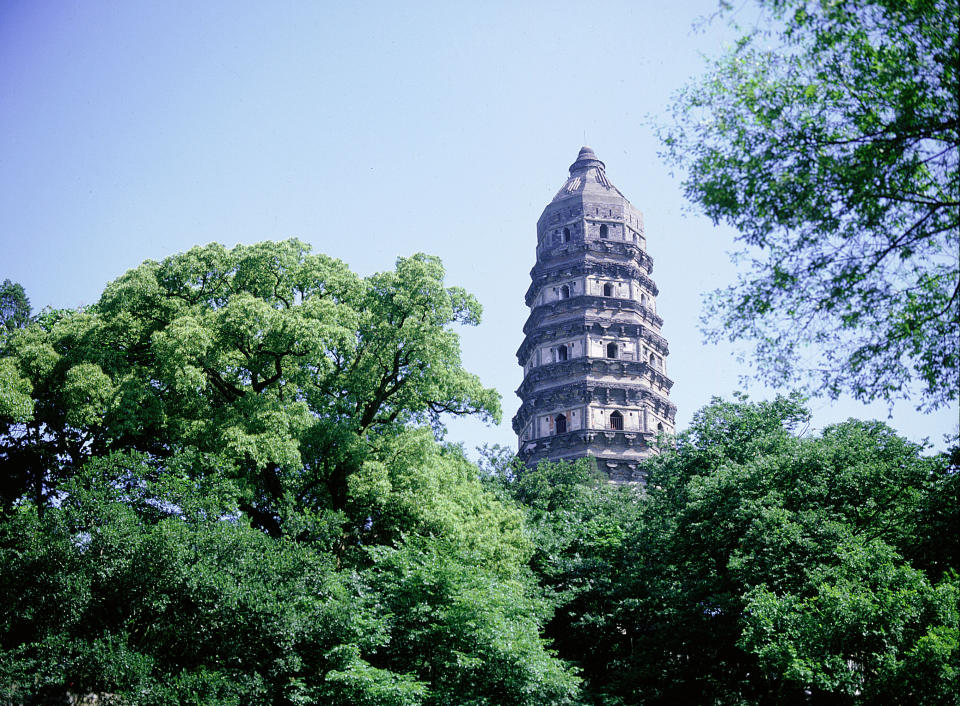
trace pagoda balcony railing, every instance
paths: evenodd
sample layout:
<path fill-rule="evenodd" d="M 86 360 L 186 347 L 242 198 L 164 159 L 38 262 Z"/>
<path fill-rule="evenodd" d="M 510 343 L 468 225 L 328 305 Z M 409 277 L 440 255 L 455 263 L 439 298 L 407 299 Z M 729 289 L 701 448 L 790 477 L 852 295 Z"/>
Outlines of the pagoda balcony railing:
<path fill-rule="evenodd" d="M 635 314 L 659 328 L 663 326 L 663 319 L 647 306 L 635 300 L 591 295 L 578 294 L 570 297 L 539 304 L 533 308 L 523 328 L 524 335 L 528 335 L 539 326 L 543 319 L 551 315 L 557 315 L 570 312 L 593 310 L 603 312 L 627 311 Z"/>

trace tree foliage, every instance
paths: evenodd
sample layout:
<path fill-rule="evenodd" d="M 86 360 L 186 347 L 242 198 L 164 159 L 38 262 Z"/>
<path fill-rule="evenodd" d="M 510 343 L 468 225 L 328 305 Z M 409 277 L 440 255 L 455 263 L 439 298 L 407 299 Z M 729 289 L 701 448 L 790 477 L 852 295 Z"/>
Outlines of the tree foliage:
<path fill-rule="evenodd" d="M 6 278 L 0 287 L 0 334 L 11 332 L 16 329 L 25 327 L 31 319 L 31 307 L 30 302 L 22 285 L 13 282 Z"/>
<path fill-rule="evenodd" d="M 750 267 L 736 284 L 709 297 L 704 317 L 705 330 L 712 339 L 753 340 L 761 374 L 774 384 L 806 379 L 815 390 L 834 396 L 845 391 L 862 400 L 906 398 L 919 388 L 919 407 L 933 409 L 956 401 L 960 387 L 960 120 L 960 42 L 955 28 L 960 22 L 958 0 L 842 0 L 758 0 L 760 19 L 704 77 L 678 94 L 674 107 L 676 123 L 662 131 L 667 160 L 685 170 L 685 195 L 716 222 L 725 222 L 737 229 Z"/>
<path fill-rule="evenodd" d="M 797 396 L 759 403 L 716 400 L 696 415 L 690 429 L 679 435 L 677 451 L 666 451 L 648 464 L 647 487 L 611 486 L 591 476 L 589 468 L 544 465 L 519 475 L 503 474 L 505 486 L 528 506 L 535 538 L 534 570 L 557 609 L 545 629 L 563 657 L 579 665 L 585 679 L 585 703 L 608 704 L 895 703 L 954 704 L 960 659 L 957 554 L 960 513 L 956 499 L 957 469 L 943 456 L 928 457 L 880 423 L 851 421 L 825 429 L 821 437 L 801 437 L 809 414 Z"/>
<path fill-rule="evenodd" d="M 444 413 L 498 416 L 498 399 L 461 367 L 453 324 L 476 322 L 480 308 L 465 292 L 444 286 L 441 263 L 424 255 L 399 260 L 395 271 L 362 278 L 295 241 L 226 248 L 214 245 L 139 266 L 108 286 L 98 303 L 83 310 L 46 311 L 5 338 L 0 357 L 0 565 L 0 702 L 53 703 L 90 693 L 115 704 L 311 704 L 391 706 L 713 703 L 954 703 L 957 688 L 960 507 L 957 458 L 927 455 L 880 423 L 848 421 L 806 438 L 807 411 L 798 395 L 761 403 L 716 400 L 696 415 L 689 430 L 647 464 L 647 486 L 611 484 L 586 461 L 526 468 L 502 448 L 489 449 L 481 469 L 442 437 Z"/>
<path fill-rule="evenodd" d="M 244 507 L 258 524 L 279 535 L 283 505 L 288 499 L 301 505 L 346 508 L 349 477 L 361 468 L 367 455 L 409 425 L 427 423 L 439 430 L 439 414 L 477 414 L 486 419 L 499 419 L 499 398 L 460 366 L 458 337 L 449 325 L 477 323 L 480 305 L 460 289 L 443 287 L 443 268 L 437 259 L 421 255 L 399 260 L 396 271 L 359 279 L 342 262 L 311 253 L 303 243 L 288 241 L 227 249 L 214 244 L 159 262 L 147 262 L 110 284 L 97 304 L 81 311 L 52 311 L 8 341 L 9 357 L 33 391 L 33 418 L 1 430 L 4 456 L 20 470 L 21 481 L 6 494 L 8 504 L 30 485 L 38 506 L 87 459 L 118 449 L 134 449 L 164 458 L 182 447 L 219 455 L 234 465 L 244 496 Z"/>
<path fill-rule="evenodd" d="M 45 311 L 31 324 L 8 335 L 0 359 L 0 462 L 3 470 L 0 515 L 0 701 L 63 700 L 68 693 L 112 695 L 120 703 L 420 705 L 445 704 L 562 704 L 574 700 L 579 679 L 548 650 L 539 628 L 550 612 L 525 565 L 531 550 L 520 509 L 495 497 L 458 447 L 442 444 L 444 413 L 499 419 L 499 397 L 462 368 L 455 324 L 476 324 L 480 305 L 460 288 L 444 286 L 441 262 L 424 254 L 398 260 L 396 270 L 364 278 L 297 241 L 225 248 L 214 244 L 137 267 L 109 285 L 97 303 L 82 310 Z"/>

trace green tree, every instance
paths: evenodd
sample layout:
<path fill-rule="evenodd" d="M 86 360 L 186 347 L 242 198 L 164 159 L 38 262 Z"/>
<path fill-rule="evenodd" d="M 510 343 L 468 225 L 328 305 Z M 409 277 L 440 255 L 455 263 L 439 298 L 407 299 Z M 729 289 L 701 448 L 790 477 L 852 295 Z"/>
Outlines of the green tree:
<path fill-rule="evenodd" d="M 880 423 L 851 421 L 828 428 L 817 438 L 805 434 L 809 413 L 798 395 L 762 402 L 716 400 L 696 414 L 689 429 L 678 436 L 676 446 L 647 462 L 647 488 L 608 485 L 592 476 L 587 465 L 546 464 L 514 474 L 502 458 L 496 459 L 503 485 L 526 507 L 535 545 L 530 565 L 556 609 L 545 629 L 561 656 L 579 666 L 584 678 L 584 702 L 610 706 L 627 704 L 874 703 L 953 703 L 960 657 L 957 593 L 958 506 L 954 501 L 956 472 L 945 456 L 924 457 L 922 450 Z"/>
<path fill-rule="evenodd" d="M 144 455 L 120 453 L 94 460 L 61 487 L 63 503 L 40 516 L 23 506 L 0 524 L 0 553 L 6 570 L 0 584 L 4 604 L 0 617 L 0 691 L 5 701 L 22 702 L 41 697 L 61 697 L 68 688 L 75 693 L 115 693 L 139 703 L 282 703 L 291 677 L 324 667 L 323 652 L 370 630 L 335 570 L 331 559 L 294 542 L 274 540 L 243 522 L 217 519 L 236 509 L 227 482 L 208 464 L 203 482 L 191 481 L 185 464 L 169 464 L 160 475 Z"/>
<path fill-rule="evenodd" d="M 630 618 L 630 608 L 635 598 L 623 576 L 647 561 L 651 547 L 634 543 L 631 539 L 639 534 L 644 503 L 642 488 L 632 485 L 613 485 L 586 460 L 572 464 L 542 464 L 518 476 L 513 489 L 517 498 L 529 508 L 529 520 L 535 539 L 531 566 L 556 608 L 545 632 L 563 658 L 572 661 L 580 668 L 585 680 L 589 702 L 616 703 L 617 687 L 632 656 L 637 630 Z"/>
<path fill-rule="evenodd" d="M 952 472 L 945 456 L 924 457 L 920 449 L 880 423 L 850 421 L 825 429 L 821 437 L 796 437 L 806 412 L 798 399 L 761 403 L 717 401 L 697 414 L 689 432 L 680 435 L 677 451 L 654 458 L 649 467 L 647 521 L 633 541 L 657 549 L 657 557 L 629 574 L 636 607 L 634 622 L 645 626 L 629 688 L 651 703 L 697 698 L 702 702 L 805 702 L 809 697 L 839 703 L 949 703 L 955 690 L 960 649 L 956 607 L 956 566 L 925 573 L 930 564 L 916 541 L 946 519 L 924 512 Z M 957 539 L 945 536 L 942 555 L 955 556 Z"/>
<path fill-rule="evenodd" d="M 18 328 L 23 328 L 31 320 L 31 306 L 24 289 L 19 283 L 15 283 L 6 278 L 0 287 L 0 332 L 8 333 Z"/>
<path fill-rule="evenodd" d="M 25 423 L 32 417 L 33 407 L 32 391 L 29 382 L 20 375 L 14 362 L 6 358 L 0 358 L 0 418 L 13 423 Z"/>
<path fill-rule="evenodd" d="M 529 573 L 517 570 L 512 576 L 485 567 L 482 558 L 469 551 L 455 552 L 429 539 L 408 542 L 398 549 L 383 547 L 372 552 L 377 561 L 367 573 L 373 589 L 369 595 L 388 617 L 390 637 L 377 652 L 377 659 L 399 672 L 414 674 L 431 685 L 431 695 L 425 703 L 488 706 L 573 704 L 577 702 L 579 679 L 545 649 L 547 643 L 539 633 L 549 613 L 549 605 L 540 599 L 530 583 Z"/>
<path fill-rule="evenodd" d="M 738 230 L 749 268 L 734 286 L 712 293 L 704 314 L 704 329 L 711 339 L 753 340 L 760 374 L 775 385 L 805 379 L 815 391 L 835 396 L 845 391 L 862 400 L 907 398 L 919 387 L 918 407 L 932 409 L 957 401 L 960 388 L 960 110 L 960 42 L 955 28 L 960 22 L 958 0 L 758 0 L 760 17 L 705 77 L 679 93 L 673 106 L 675 123 L 661 131 L 667 160 L 685 171 L 684 194 L 716 223 L 725 221 Z"/>
<path fill-rule="evenodd" d="M 303 243 L 289 241 L 226 249 L 215 244 L 140 266 L 109 285 L 97 304 L 78 311 L 48 311 L 10 336 L 1 356 L 0 438 L 4 504 L 0 519 L 0 605 L 0 699 L 18 702 L 90 691 L 142 704 L 375 704 L 382 706 L 567 703 L 576 698 L 578 680 L 538 634 L 550 611 L 525 567 L 532 550 L 520 510 L 496 497 L 458 447 L 440 443 L 444 413 L 499 417 L 499 397 L 461 367 L 455 323 L 477 323 L 480 305 L 461 289 L 444 286 L 440 261 L 423 255 L 399 259 L 396 270 L 361 279 L 338 261 L 311 253 Z"/>
<path fill-rule="evenodd" d="M 286 506 L 345 509 L 349 477 L 361 468 L 368 454 L 405 425 L 425 423 L 440 431 L 440 414 L 477 414 L 486 419 L 499 419 L 499 396 L 461 368 L 458 336 L 449 326 L 478 322 L 480 305 L 461 289 L 443 287 L 443 268 L 437 259 L 421 255 L 398 259 L 397 270 L 360 279 L 338 260 L 309 253 L 309 247 L 294 240 L 228 249 L 214 244 L 135 268 L 108 286 L 98 303 L 81 311 L 46 312 L 36 324 L 11 337 L 8 348 L 20 376 L 32 387 L 33 419 L 0 427 L 0 454 L 20 472 L 5 496 L 8 502 L 29 487 L 39 510 L 59 483 L 91 458 L 115 449 L 134 449 L 162 457 L 185 447 L 229 457 L 242 481 L 243 508 L 257 525 L 279 535 Z"/>

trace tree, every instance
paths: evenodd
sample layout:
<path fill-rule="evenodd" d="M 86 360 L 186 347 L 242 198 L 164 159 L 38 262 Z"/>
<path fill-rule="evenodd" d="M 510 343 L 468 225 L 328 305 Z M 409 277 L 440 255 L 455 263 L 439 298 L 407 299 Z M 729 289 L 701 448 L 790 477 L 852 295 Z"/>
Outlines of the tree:
<path fill-rule="evenodd" d="M 31 306 L 24 289 L 19 283 L 15 283 L 6 278 L 0 288 L 0 332 L 9 333 L 15 329 L 25 327 L 31 317 Z"/>
<path fill-rule="evenodd" d="M 638 535 L 643 518 L 644 501 L 641 488 L 628 484 L 612 484 L 585 459 L 571 464 L 542 462 L 536 467 L 503 479 L 515 498 L 528 508 L 528 523 L 535 539 L 531 567 L 556 608 L 544 631 L 561 657 L 577 665 L 585 680 L 586 703 L 620 703 L 618 689 L 623 682 L 623 672 L 633 655 L 638 626 L 626 618 L 636 596 L 625 577 L 648 560 L 651 547 L 631 541 Z"/>
<path fill-rule="evenodd" d="M 667 160 L 685 170 L 684 192 L 716 223 L 725 222 L 736 228 L 750 266 L 735 285 L 711 294 L 702 321 L 710 339 L 753 340 L 760 374 L 775 385 L 804 379 L 815 391 L 835 397 L 845 390 L 862 401 L 907 398 L 919 387 L 918 407 L 931 410 L 956 401 L 960 392 L 960 111 L 960 42 L 955 28 L 960 22 L 958 0 L 845 0 L 830 3 L 811 0 L 760 0 L 759 28 L 745 33 L 728 54 L 715 62 L 710 73 L 678 94 L 673 107 L 675 123 L 661 131 Z"/>
<path fill-rule="evenodd" d="M 455 325 L 477 323 L 480 305 L 460 288 L 445 286 L 440 260 L 423 255 L 399 259 L 395 270 L 362 278 L 296 240 L 227 248 L 214 244 L 137 267 L 109 285 L 97 303 L 82 310 L 47 311 L 8 337 L 0 354 L 0 489 L 0 563 L 0 700 L 19 702 L 86 692 L 116 695 L 123 703 L 363 704 L 393 706 L 571 703 L 578 693 L 578 679 L 539 634 L 551 611 L 525 566 L 532 550 L 519 509 L 496 497 L 458 447 L 441 443 L 444 414 L 499 418 L 499 396 L 462 368 Z"/>
<path fill-rule="evenodd" d="M 689 429 L 678 435 L 676 450 L 666 450 L 646 463 L 646 489 L 597 482 L 585 466 L 543 464 L 515 474 L 502 457 L 493 458 L 503 484 L 526 507 L 535 547 L 530 565 L 557 607 L 545 630 L 563 658 L 579 666 L 584 678 L 584 702 L 609 706 L 627 704 L 881 703 L 954 704 L 960 644 L 957 604 L 957 535 L 956 470 L 945 455 L 924 456 L 920 447 L 901 438 L 883 424 L 850 420 L 811 438 L 804 429 L 809 413 L 798 395 L 762 402 L 716 400 L 696 414 Z"/>
<path fill-rule="evenodd" d="M 125 704 L 301 704 L 423 706 L 455 703 L 536 705 L 570 703 L 577 693 L 577 677 L 548 651 L 538 631 L 550 608 L 534 589 L 522 565 L 529 552 L 517 513 L 501 507 L 487 494 L 476 491 L 465 508 L 452 493 L 444 501 L 434 492 L 432 511 L 464 520 L 464 534 L 485 523 L 479 537 L 450 536 L 439 523 L 429 528 L 430 535 L 410 523 L 408 540 L 368 546 L 369 561 L 345 566 L 322 542 L 273 537 L 251 526 L 239 508 L 229 466 L 210 456 L 168 460 L 160 470 L 145 454 L 119 452 L 91 460 L 59 489 L 62 502 L 40 516 L 26 505 L 0 519 L 0 559 L 6 569 L 0 581 L 0 700 L 19 703 L 42 698 L 63 701 L 64 692 L 114 694 Z M 453 476 L 464 470 L 464 459 L 455 457 Z"/>
<path fill-rule="evenodd" d="M 399 259 L 396 271 L 358 278 L 341 261 L 309 253 L 308 245 L 292 240 L 227 249 L 214 243 L 158 262 L 146 262 L 109 285 L 98 303 L 80 311 L 47 311 L 36 324 L 10 337 L 8 355 L 32 390 L 34 407 L 32 420 L 0 426 L 0 456 L 17 470 L 6 502 L 30 486 L 38 510 L 63 478 L 77 471 L 87 459 L 118 449 L 134 449 L 163 458 L 183 448 L 218 454 L 232 463 L 241 482 L 244 509 L 257 525 L 279 535 L 286 506 L 344 510 L 348 500 L 348 478 L 361 468 L 367 456 L 410 424 L 427 424 L 441 431 L 440 414 L 476 414 L 485 419 L 499 419 L 499 396 L 460 366 L 459 338 L 450 325 L 477 323 L 480 305 L 462 289 L 443 287 L 443 268 L 438 259 L 422 255 Z"/>
<path fill-rule="evenodd" d="M 29 382 L 20 375 L 13 361 L 6 359 L 0 359 L 0 418 L 16 423 L 22 423 L 27 421 L 31 418 L 33 410 L 33 402 Z"/>
<path fill-rule="evenodd" d="M 626 572 L 634 596 L 633 623 L 645 626 L 633 661 L 632 688 L 652 703 L 698 699 L 702 703 L 758 702 L 801 703 L 811 699 L 834 703 L 952 703 L 957 684 L 956 660 L 960 657 L 956 565 L 946 569 L 941 558 L 955 556 L 957 539 L 946 536 L 938 563 L 916 541 L 959 518 L 956 507 L 937 518 L 925 510 L 941 491 L 942 482 L 954 474 L 945 456 L 923 457 L 921 447 L 902 439 L 882 423 L 850 421 L 827 428 L 819 438 L 794 435 L 807 413 L 798 398 L 759 403 L 716 401 L 696 415 L 689 431 L 679 435 L 677 451 L 655 458 L 648 467 L 648 520 L 632 542 L 656 549 L 656 559 Z"/>

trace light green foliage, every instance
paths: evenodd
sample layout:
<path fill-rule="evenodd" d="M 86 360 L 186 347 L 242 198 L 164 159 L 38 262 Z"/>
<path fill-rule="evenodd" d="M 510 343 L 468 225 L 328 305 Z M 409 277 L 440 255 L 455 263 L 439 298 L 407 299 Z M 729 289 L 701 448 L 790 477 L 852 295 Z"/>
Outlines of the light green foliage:
<path fill-rule="evenodd" d="M 343 509 L 347 501 L 347 481 L 380 442 L 407 424 L 428 423 L 441 434 L 440 414 L 477 414 L 486 419 L 499 419 L 499 397 L 462 368 L 454 323 L 476 324 L 480 311 L 478 303 L 459 288 L 445 288 L 440 261 L 424 255 L 398 259 L 396 271 L 359 278 L 338 260 L 311 253 L 305 244 L 294 240 L 228 249 L 214 243 L 159 262 L 147 262 L 110 284 L 97 304 L 81 312 L 48 312 L 37 324 L 10 338 L 8 356 L 35 393 L 35 413 L 31 428 L 6 430 L 4 449 L 30 467 L 23 480 L 41 499 L 88 457 L 121 447 L 162 455 L 187 447 L 228 458 L 237 470 L 246 506 L 258 524 L 278 534 L 284 504 Z"/>
<path fill-rule="evenodd" d="M 111 379 L 94 363 L 81 363 L 68 369 L 64 377 L 62 392 L 66 411 L 65 420 L 68 426 L 76 428 L 101 426 L 114 393 Z"/>
<path fill-rule="evenodd" d="M 529 557 L 531 550 L 520 511 L 496 501 L 482 486 L 475 466 L 466 459 L 458 447 L 439 447 L 425 429 L 412 429 L 389 439 L 383 438 L 375 456 L 380 460 L 366 462 L 360 472 L 350 479 L 350 500 L 346 512 L 357 521 L 357 536 L 361 545 L 395 545 L 406 533 L 432 537 L 476 564 L 510 574 Z"/>
<path fill-rule="evenodd" d="M 81 311 L 45 311 L 34 323 L 5 337 L 0 363 L 0 457 L 3 501 L 0 526 L 0 701 L 63 700 L 67 692 L 113 694 L 124 703 L 396 705 L 569 703 L 579 683 L 538 634 L 549 610 L 524 566 L 532 550 L 521 510 L 492 493 L 458 447 L 441 445 L 443 413 L 499 419 L 499 397 L 462 368 L 454 324 L 477 324 L 480 305 L 461 289 L 444 287 L 441 262 L 424 254 L 398 260 L 396 270 L 360 279 L 338 261 L 311 253 L 303 243 L 288 241 L 227 249 L 215 244 L 140 266 L 109 285 L 98 303 Z"/>
<path fill-rule="evenodd" d="M 548 611 L 534 596 L 523 572 L 511 579 L 479 566 L 471 552 L 458 555 L 430 540 L 407 543 L 399 549 L 381 548 L 372 552 L 376 561 L 368 573 L 377 602 L 382 602 L 389 617 L 389 638 L 377 653 L 398 671 L 415 673 L 434 685 L 428 703 L 437 705 L 454 703 L 473 706 L 505 706 L 524 704 L 574 704 L 579 680 L 545 650 L 545 643 L 537 631 Z"/>
<path fill-rule="evenodd" d="M 832 397 L 846 391 L 863 400 L 904 398 L 919 390 L 918 407 L 933 409 L 956 401 L 960 385 L 960 202 L 958 97 L 960 93 L 960 46 L 955 29 L 960 23 L 958 0 L 843 0 L 835 3 L 800 0 L 758 0 L 760 16 L 731 51 L 713 64 L 708 74 L 679 93 L 674 104 L 675 124 L 661 131 L 668 160 L 685 171 L 685 195 L 716 222 L 727 222 L 739 231 L 748 269 L 734 286 L 711 295 L 704 316 L 705 330 L 712 339 L 754 340 L 760 373 L 774 384 L 803 379 Z M 737 18 L 752 10 L 740 7 Z"/>
<path fill-rule="evenodd" d="M 344 645 L 330 652 L 338 667 L 330 671 L 326 676 L 328 698 L 332 699 L 329 703 L 355 704 L 357 706 L 418 706 L 424 704 L 429 692 L 426 683 L 417 681 L 409 675 L 399 675 L 391 671 L 375 667 L 362 659 L 355 645 Z M 315 702 L 309 701 L 302 701 L 306 704 Z"/>
<path fill-rule="evenodd" d="M 922 573 L 905 564 L 888 545 L 878 541 L 864 542 L 853 539 L 838 547 L 835 562 L 815 567 L 802 590 L 779 595 L 760 583 L 748 593 L 741 646 L 757 655 L 764 670 L 782 675 L 785 681 L 809 685 L 815 690 L 869 703 L 894 700 L 900 703 L 949 704 L 956 703 L 957 655 L 960 648 L 958 605 L 960 590 L 955 576 L 933 587 Z"/>
<path fill-rule="evenodd" d="M 32 390 L 29 382 L 20 375 L 13 361 L 4 357 L 0 361 L 0 418 L 5 418 L 17 423 L 27 422 L 32 415 L 34 404 L 31 394 Z"/>
<path fill-rule="evenodd" d="M 13 419 L 0 417 L 0 461 L 5 462 L 9 470 L 2 477 L 2 507 L 8 508 L 27 493 L 41 512 L 54 487 L 87 457 L 104 449 L 107 439 L 104 426 L 112 408 L 112 382 L 97 363 L 83 359 L 92 341 L 97 322 L 86 312 L 46 311 L 29 327 L 15 331 L 7 338 L 2 359 L 2 368 L 21 380 L 21 390 L 29 389 L 31 413 L 28 418 Z"/>

